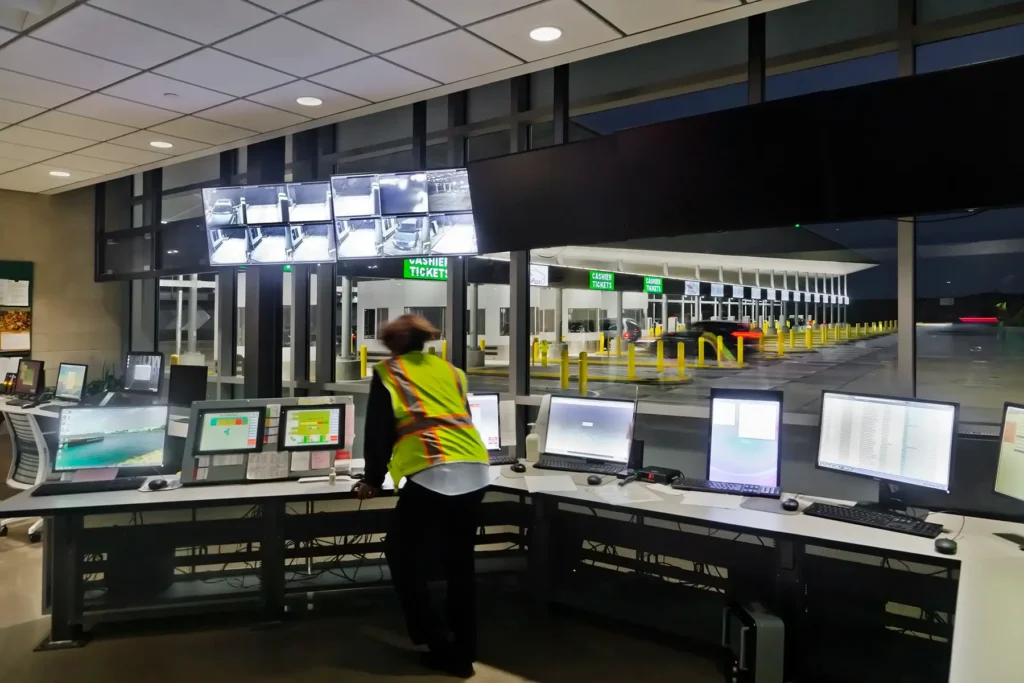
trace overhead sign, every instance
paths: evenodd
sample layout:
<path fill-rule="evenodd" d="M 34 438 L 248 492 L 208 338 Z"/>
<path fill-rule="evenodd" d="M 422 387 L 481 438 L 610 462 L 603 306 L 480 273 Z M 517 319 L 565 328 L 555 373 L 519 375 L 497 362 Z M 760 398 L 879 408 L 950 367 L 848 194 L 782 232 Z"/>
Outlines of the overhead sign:
<path fill-rule="evenodd" d="M 612 272 L 591 270 L 589 278 L 590 283 L 589 288 L 593 290 L 597 290 L 614 291 L 615 287 L 615 274 Z"/>
<path fill-rule="evenodd" d="M 770 288 L 765 291 L 767 291 L 766 298 L 773 301 L 777 299 L 776 290 Z"/>
<path fill-rule="evenodd" d="M 651 276 L 644 276 L 644 292 L 651 294 L 663 294 L 663 278 Z"/>
<path fill-rule="evenodd" d="M 684 289 L 685 295 L 692 296 L 698 296 L 700 292 L 700 281 L 685 281 Z M 715 285 L 712 285 L 712 292 L 714 292 Z"/>
<path fill-rule="evenodd" d="M 740 299 L 744 298 L 744 287 L 742 286 L 732 285 L 732 297 Z"/>
<path fill-rule="evenodd" d="M 540 265 L 530 264 L 530 286 L 547 287 L 549 284 L 549 267 L 546 265 Z"/>
<path fill-rule="evenodd" d="M 762 289 L 758 287 L 751 287 L 751 298 L 759 301 L 762 297 Z"/>
<path fill-rule="evenodd" d="M 411 258 L 404 260 L 404 278 L 409 279 L 414 279 L 438 281 L 446 281 L 448 274 L 447 258 Z"/>
<path fill-rule="evenodd" d="M 720 283 L 711 283 L 711 297 L 725 297 L 725 285 Z"/>

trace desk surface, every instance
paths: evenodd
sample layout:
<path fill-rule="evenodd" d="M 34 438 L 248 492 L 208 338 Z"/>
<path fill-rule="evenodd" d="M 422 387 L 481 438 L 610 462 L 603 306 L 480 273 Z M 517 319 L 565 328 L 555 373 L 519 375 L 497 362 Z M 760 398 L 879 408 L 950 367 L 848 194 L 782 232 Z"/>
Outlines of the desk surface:
<path fill-rule="evenodd" d="M 38 406 L 31 408 L 27 408 L 9 405 L 7 402 L 15 397 L 2 397 L 0 400 L 0 412 L 7 412 L 15 414 L 23 414 L 46 418 L 55 419 L 59 418 L 59 413 L 43 410 L 42 407 L 51 403 L 47 401 Z"/>

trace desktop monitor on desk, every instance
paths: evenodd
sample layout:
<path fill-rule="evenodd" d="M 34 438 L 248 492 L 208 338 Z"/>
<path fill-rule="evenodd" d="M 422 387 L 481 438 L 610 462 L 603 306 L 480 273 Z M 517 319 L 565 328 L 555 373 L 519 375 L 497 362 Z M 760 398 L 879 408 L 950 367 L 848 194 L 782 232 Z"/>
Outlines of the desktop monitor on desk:
<path fill-rule="evenodd" d="M 1006 403 L 1004 407 L 1004 415 L 1000 441 L 1000 445 L 994 489 L 996 493 L 1024 501 L 1024 405 Z"/>
<path fill-rule="evenodd" d="M 168 411 L 167 406 L 143 406 L 139 407 L 66 407 L 60 412 L 54 470 L 59 471 L 105 468 L 161 468 L 164 463 L 164 449 Z"/>
<path fill-rule="evenodd" d="M 634 401 L 551 396 L 544 453 L 588 460 L 599 460 L 624 466 L 628 464 L 632 443 L 636 406 Z"/>
<path fill-rule="evenodd" d="M 133 393 L 159 395 L 163 377 L 163 363 L 164 357 L 162 353 L 149 353 L 129 352 L 126 357 L 126 371 L 124 379 L 124 387 L 123 391 Z"/>
<path fill-rule="evenodd" d="M 779 451 L 783 396 L 779 391 L 711 389 L 710 426 L 706 477 L 708 481 L 771 487 L 780 487 L 780 458 Z"/>
<path fill-rule="evenodd" d="M 55 399 L 77 402 L 81 401 L 85 388 L 88 366 L 61 362 L 59 369 L 54 395 Z"/>
<path fill-rule="evenodd" d="M 335 404 L 306 407 L 301 406 L 281 408 L 278 430 L 278 450 L 283 451 L 314 451 L 335 450 L 343 446 L 344 421 L 344 405 Z"/>
<path fill-rule="evenodd" d="M 198 445 L 194 451 L 198 455 L 232 454 L 261 451 L 264 439 L 264 425 L 266 417 L 265 407 L 256 407 L 233 409 L 201 409 L 198 413 L 199 430 L 197 438 Z"/>
<path fill-rule="evenodd" d="M 168 405 L 182 407 L 190 407 L 193 402 L 205 400 L 207 393 L 208 371 L 207 366 L 189 365 L 170 365 L 168 388 Z"/>
<path fill-rule="evenodd" d="M 498 393 L 468 393 L 467 397 L 473 425 L 480 435 L 485 446 L 488 451 L 501 451 L 500 438 L 499 397 Z"/>
<path fill-rule="evenodd" d="M 43 361 L 27 360 L 23 359 L 19 361 L 14 393 L 19 396 L 28 397 L 34 397 L 39 394 L 43 385 Z"/>

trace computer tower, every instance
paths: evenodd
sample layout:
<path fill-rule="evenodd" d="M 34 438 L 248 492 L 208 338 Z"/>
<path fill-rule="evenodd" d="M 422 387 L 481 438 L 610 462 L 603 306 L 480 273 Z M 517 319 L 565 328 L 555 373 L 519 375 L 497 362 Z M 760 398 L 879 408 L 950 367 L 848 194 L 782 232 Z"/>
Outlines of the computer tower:
<path fill-rule="evenodd" d="M 722 646 L 726 649 L 725 676 L 726 683 L 784 683 L 784 625 L 782 620 L 757 602 L 744 605 L 733 603 L 724 609 L 722 627 Z"/>
<path fill-rule="evenodd" d="M 207 400 L 207 381 L 208 371 L 206 366 L 184 365 L 171 365 L 170 369 L 167 401 L 169 406 L 190 407 L 193 402 Z"/>

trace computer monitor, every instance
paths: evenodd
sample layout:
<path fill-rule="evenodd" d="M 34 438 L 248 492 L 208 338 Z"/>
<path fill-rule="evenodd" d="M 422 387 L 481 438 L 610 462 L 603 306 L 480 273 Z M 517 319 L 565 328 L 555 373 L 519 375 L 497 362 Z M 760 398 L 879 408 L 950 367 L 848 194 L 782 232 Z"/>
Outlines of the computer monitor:
<path fill-rule="evenodd" d="M 58 399 L 79 402 L 82 398 L 86 382 L 88 366 L 84 365 L 65 363 L 60 363 L 54 397 Z"/>
<path fill-rule="evenodd" d="M 43 379 L 43 362 L 23 359 L 19 361 L 17 376 L 14 393 L 21 396 L 35 396 L 39 394 L 42 387 Z"/>
<path fill-rule="evenodd" d="M 579 398 L 552 395 L 548 420 L 545 453 L 558 455 L 628 464 L 635 417 L 635 402 L 622 400 Z"/>
<path fill-rule="evenodd" d="M 711 481 L 774 487 L 780 486 L 780 459 L 779 455 L 783 394 L 778 391 L 712 389 L 707 473 L 706 478 Z"/>
<path fill-rule="evenodd" d="M 484 444 L 488 451 L 500 451 L 500 432 L 499 397 L 498 393 L 468 393 L 467 398 L 473 424 L 482 438 Z"/>
<path fill-rule="evenodd" d="M 138 407 L 65 407 L 60 413 L 54 471 L 62 471 L 102 468 L 157 468 L 163 466 L 168 410 L 167 406 L 142 406 Z"/>
<path fill-rule="evenodd" d="M 883 481 L 920 486 L 949 492 L 952 468 L 954 441 L 958 420 L 959 404 L 825 391 L 822 396 L 819 446 L 816 465 L 820 468 L 874 478 Z"/>
<path fill-rule="evenodd" d="M 128 392 L 159 395 L 163 376 L 162 367 L 164 358 L 162 353 L 149 353 L 129 352 L 126 357 L 126 371 L 124 379 L 124 391 Z"/>
<path fill-rule="evenodd" d="M 168 405 L 188 408 L 194 401 L 206 400 L 207 388 L 208 370 L 206 366 L 190 365 L 172 365 L 169 370 L 168 389 Z"/>
<path fill-rule="evenodd" d="M 1004 413 L 996 475 L 994 489 L 996 493 L 1024 501 L 1024 405 L 1005 403 Z"/>
<path fill-rule="evenodd" d="M 282 407 L 278 431 L 278 448 L 282 451 L 299 451 L 332 450 L 342 447 L 344 428 L 344 405 L 333 405 Z"/>
<path fill-rule="evenodd" d="M 198 412 L 198 423 L 197 444 L 194 450 L 196 455 L 206 455 L 260 451 L 262 449 L 265 417 L 265 407 L 248 407 L 233 410 L 217 409 L 203 409 Z"/>

